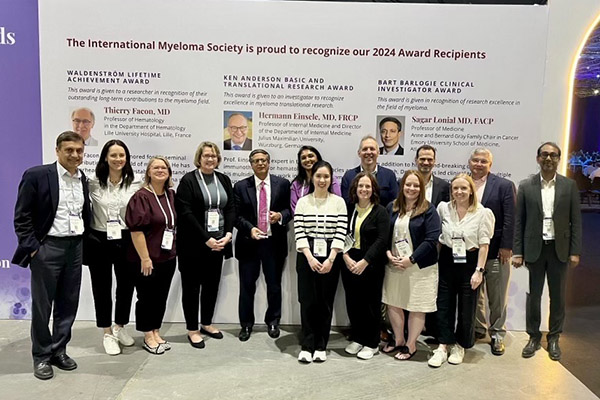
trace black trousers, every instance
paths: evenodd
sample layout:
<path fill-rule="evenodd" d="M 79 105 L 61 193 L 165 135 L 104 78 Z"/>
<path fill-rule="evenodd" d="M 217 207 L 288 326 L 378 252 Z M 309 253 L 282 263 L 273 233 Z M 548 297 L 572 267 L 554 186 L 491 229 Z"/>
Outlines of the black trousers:
<path fill-rule="evenodd" d="M 114 322 L 119 325 L 125 325 L 129 323 L 130 312 L 135 284 L 135 278 L 136 266 L 127 260 L 126 255 L 128 246 L 132 246 L 130 232 L 126 230 L 122 230 L 122 240 L 107 240 L 105 232 L 92 230 L 86 240 L 86 245 L 84 249 L 89 266 L 94 300 L 97 328 L 109 328 L 112 323 L 112 271 L 114 266 L 116 281 L 115 310 Z"/>
<path fill-rule="evenodd" d="M 137 292 L 136 313 L 136 330 L 143 332 L 148 332 L 160 328 L 162 324 L 165 312 L 170 287 L 175 270 L 176 260 L 174 257 L 173 259 L 160 263 L 153 262 L 153 267 L 152 274 L 148 276 L 144 276 L 141 272 L 141 262 L 136 264 L 136 288 Z"/>
<path fill-rule="evenodd" d="M 549 330 L 547 338 L 557 337 L 562 333 L 565 315 L 565 297 L 566 285 L 567 263 L 562 262 L 557 258 L 555 250 L 554 241 L 543 244 L 539 259 L 535 262 L 527 265 L 529 272 L 529 291 L 526 302 L 526 329 L 531 338 L 540 339 L 541 337 L 540 327 L 541 319 L 541 298 L 543 290 L 545 277 L 547 276 L 550 301 Z"/>
<path fill-rule="evenodd" d="M 327 345 L 330 333 L 333 308 L 340 272 L 343 262 L 341 254 L 337 256 L 330 272 L 326 274 L 322 274 L 312 271 L 304 254 L 298 252 L 296 266 L 298 278 L 298 297 L 301 308 L 301 319 L 302 331 L 301 348 L 312 353 L 316 350 L 326 350 Z M 327 258 L 317 258 L 321 263 Z"/>
<path fill-rule="evenodd" d="M 473 347 L 475 340 L 475 316 L 480 286 L 475 290 L 471 289 L 470 279 L 474 272 L 477 264 L 478 251 L 467 251 L 467 263 L 454 263 L 451 248 L 442 245 L 439 261 L 439 281 L 437 302 L 438 332 L 438 339 L 440 344 L 452 344 L 457 343 L 466 349 Z"/>
<path fill-rule="evenodd" d="M 272 238 L 256 241 L 257 251 L 258 257 L 249 259 L 239 259 L 240 290 L 238 308 L 240 323 L 242 327 L 251 327 L 255 324 L 254 307 L 254 300 L 256 289 L 256 282 L 260 274 L 261 264 L 265 279 L 268 305 L 265 315 L 264 322 L 268 325 L 274 324 L 278 325 L 281 318 L 281 303 L 282 299 L 281 290 L 281 279 L 285 261 L 285 257 L 276 257 L 275 255 L 281 253 L 281 250 L 276 249 Z"/>
<path fill-rule="evenodd" d="M 364 346 L 375 348 L 379 345 L 379 341 L 381 322 L 381 309 L 382 287 L 384 276 L 384 270 L 383 265 L 371 265 L 367 266 L 361 275 L 357 275 L 348 270 L 342 258 L 341 275 L 345 291 L 346 306 L 351 326 L 351 336 L 352 340 Z M 365 251 L 357 249 L 352 249 L 347 253 L 353 260 L 358 261 L 364 257 Z"/>
<path fill-rule="evenodd" d="M 60 238 L 48 236 L 44 241 L 30 263 L 31 273 L 32 316 L 31 327 L 32 353 L 35 363 L 49 360 L 52 356 L 66 353 L 66 347 L 71 338 L 71 329 L 77 312 L 80 292 L 82 256 L 82 236 Z M 48 329 L 51 311 L 53 318 L 52 334 Z"/>
<path fill-rule="evenodd" d="M 218 293 L 222 270 L 223 258 L 224 256 L 222 251 L 218 252 L 212 251 L 206 246 L 200 244 L 198 245 L 205 247 L 198 251 L 195 257 L 183 256 L 179 256 L 179 269 L 181 274 L 182 290 L 182 304 L 184 315 L 186 322 L 186 328 L 190 331 L 195 331 L 199 329 L 198 318 L 199 310 L 201 310 L 200 321 L 202 325 L 211 325 L 214 314 Z"/>

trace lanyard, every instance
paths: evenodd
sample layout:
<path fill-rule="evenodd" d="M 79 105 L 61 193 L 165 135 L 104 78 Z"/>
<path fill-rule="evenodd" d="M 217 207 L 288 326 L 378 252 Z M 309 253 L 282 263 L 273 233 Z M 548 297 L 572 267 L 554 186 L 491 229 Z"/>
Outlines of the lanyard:
<path fill-rule="evenodd" d="M 208 208 L 211 209 L 212 207 L 212 200 L 210 192 L 203 175 L 199 170 L 198 172 L 199 174 L 205 189 L 207 193 L 208 199 Z M 218 180 L 215 174 L 213 172 L 213 177 L 216 189 L 217 197 L 217 209 L 221 208 L 220 207 L 220 202 L 221 200 L 219 187 Z"/>
<path fill-rule="evenodd" d="M 74 177 L 69 175 L 67 180 L 64 179 L 65 175 L 63 175 L 61 180 L 66 193 L 68 187 L 71 194 L 71 200 L 67 199 L 66 200 L 65 204 L 70 215 L 81 215 L 81 208 L 76 205 L 77 201 L 75 193 L 74 182 L 76 178 L 78 180 L 77 184 L 81 184 L 81 179 L 76 176 Z M 80 210 L 76 212 L 76 209 Z"/>
<path fill-rule="evenodd" d="M 307 187 L 303 184 L 302 183 L 300 197 L 298 198 L 302 198 L 304 196 L 305 192 L 305 187 Z"/>
<path fill-rule="evenodd" d="M 165 218 L 165 224 L 168 229 L 168 218 L 166 213 L 162 205 L 159 200 L 158 196 L 157 195 L 154 191 L 151 185 L 148 186 L 150 190 L 154 195 L 157 202 Z M 165 196 L 166 200 L 173 224 L 174 224 L 174 216 L 170 204 L 167 191 L 165 191 Z"/>
<path fill-rule="evenodd" d="M 120 214 L 122 203 L 122 192 L 123 188 L 120 186 L 121 181 L 114 186 L 109 180 L 106 190 L 107 196 L 107 212 L 108 220 L 116 220 L 120 222 L 121 218 Z M 112 202 L 112 200 L 116 200 L 116 202 Z M 114 213 L 110 213 L 112 209 Z"/>

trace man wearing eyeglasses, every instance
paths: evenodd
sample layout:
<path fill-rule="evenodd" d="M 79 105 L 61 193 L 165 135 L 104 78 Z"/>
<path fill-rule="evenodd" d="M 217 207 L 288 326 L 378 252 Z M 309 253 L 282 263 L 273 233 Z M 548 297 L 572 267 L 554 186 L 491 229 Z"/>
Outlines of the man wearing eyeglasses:
<path fill-rule="evenodd" d="M 532 357 L 541 346 L 541 333 L 539 328 L 541 320 L 541 299 L 546 275 L 548 283 L 550 299 L 549 331 L 547 337 L 549 357 L 555 361 L 560 360 L 561 350 L 558 343 L 565 316 L 565 294 L 567 266 L 576 267 L 579 263 L 582 233 L 579 192 L 575 181 L 558 174 L 557 170 L 561 155 L 561 150 L 555 143 L 546 142 L 537 149 L 537 162 L 540 167 L 540 173 L 522 181 L 518 189 L 516 208 L 513 265 L 517 268 L 525 264 L 529 271 L 529 291 L 526 304 L 526 329 L 530 339 L 522 351 L 522 357 L 527 358 Z"/>
<path fill-rule="evenodd" d="M 238 309 L 241 328 L 238 337 L 240 341 L 247 341 L 250 337 L 255 320 L 254 311 L 254 300 L 257 280 L 260 274 L 261 266 L 265 279 L 268 304 L 264 319 L 270 338 L 277 338 L 280 334 L 279 326 L 281 315 L 281 278 L 288 250 L 286 225 L 291 220 L 290 199 L 290 186 L 287 180 L 269 173 L 270 161 L 270 154 L 261 148 L 250 152 L 249 160 L 254 174 L 236 183 L 234 187 L 234 197 L 237 216 L 235 226 L 238 231 L 235 242 L 235 256 L 239 262 L 240 290 Z"/>
<path fill-rule="evenodd" d="M 224 141 L 224 150 L 252 150 L 252 140 L 247 137 L 249 126 L 247 118 L 242 113 L 234 113 L 229 116 L 227 124 L 227 128 L 230 138 Z"/>
<path fill-rule="evenodd" d="M 493 161 L 493 156 L 490 150 L 485 148 L 477 148 L 472 151 L 468 164 L 477 192 L 477 198 L 482 205 L 492 211 L 495 218 L 494 233 L 490 242 L 484 277 L 485 291 L 481 290 L 479 296 L 476 314 L 475 331 L 476 338 L 484 338 L 487 330 L 491 339 L 490 344 L 492 354 L 499 356 L 504 354 L 505 350 L 504 338 L 506 333 L 505 324 L 507 313 L 507 302 L 510 277 L 510 261 L 512 253 L 514 226 L 515 188 L 512 182 L 491 172 Z M 489 328 L 486 328 L 486 302 L 489 307 Z"/>
<path fill-rule="evenodd" d="M 95 117 L 93 112 L 88 108 L 78 108 L 72 112 L 71 117 L 73 131 L 79 134 L 84 140 L 85 146 L 97 146 L 99 141 L 91 136 L 91 131 L 95 124 Z"/>

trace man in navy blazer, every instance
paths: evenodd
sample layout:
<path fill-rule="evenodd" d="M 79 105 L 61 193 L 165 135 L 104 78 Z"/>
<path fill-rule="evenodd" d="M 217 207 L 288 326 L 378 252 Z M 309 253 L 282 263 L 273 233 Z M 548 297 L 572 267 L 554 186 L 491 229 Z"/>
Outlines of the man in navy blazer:
<path fill-rule="evenodd" d="M 433 175 L 433 168 L 435 167 L 436 159 L 436 149 L 428 144 L 424 144 L 418 148 L 416 152 L 415 161 L 418 170 L 423 177 L 425 184 L 425 196 L 427 200 L 437 208 L 438 204 L 443 201 L 449 201 L 450 185 L 446 180 L 437 177 Z"/>
<path fill-rule="evenodd" d="M 56 141 L 57 162 L 28 169 L 24 174 L 20 184 L 15 210 L 14 225 L 19 244 L 11 262 L 24 267 L 30 266 L 31 272 L 31 284 L 32 306 L 31 337 L 35 376 L 40 379 L 49 379 L 53 377 L 52 364 L 63 370 L 74 370 L 78 365 L 66 353 L 66 347 L 71 337 L 71 329 L 77 312 L 81 279 L 82 249 L 82 236 L 90 221 L 90 205 L 86 176 L 77 168 L 83 160 L 84 148 L 83 138 L 73 131 L 60 133 Z M 53 328 L 51 334 L 48 327 L 51 311 L 53 311 Z"/>
<path fill-rule="evenodd" d="M 350 203 L 349 194 L 349 188 L 354 178 L 362 171 L 367 171 L 375 175 L 379 188 L 380 203 L 385 207 L 392 201 L 395 200 L 398 194 L 398 183 L 396 175 L 392 170 L 377 164 L 377 160 L 379 153 L 378 145 L 376 139 L 371 136 L 366 136 L 361 139 L 359 146 L 358 155 L 362 163 L 355 168 L 346 171 L 342 179 L 341 190 L 342 196 L 348 205 Z"/>
<path fill-rule="evenodd" d="M 473 180 L 477 189 L 477 197 L 481 204 L 493 212 L 495 219 L 494 234 L 489 245 L 488 258 L 485 268 L 485 294 L 482 289 L 479 295 L 475 326 L 476 337 L 483 338 L 488 330 L 491 338 L 491 352 L 495 355 L 502 355 L 505 351 L 504 339 L 506 332 L 505 325 L 507 310 L 508 289 L 510 280 L 510 260 L 512 256 L 512 247 L 514 227 L 515 190 L 514 183 L 490 172 L 493 161 L 493 155 L 488 149 L 478 148 L 472 151 L 469 161 L 469 166 Z M 489 329 L 486 328 L 486 294 L 488 299 L 489 309 Z"/>
<path fill-rule="evenodd" d="M 515 228 L 513 265 L 518 268 L 524 263 L 529 271 L 529 291 L 526 304 L 526 329 L 530 339 L 522 351 L 522 357 L 527 358 L 532 357 L 541 346 L 541 298 L 545 280 L 547 275 L 550 300 L 549 331 L 547 337 L 549 358 L 556 361 L 561 359 L 561 351 L 559 345 L 559 337 L 562 332 L 565 315 L 565 298 L 567 266 L 575 267 L 579 264 L 582 242 L 582 223 L 579 192 L 575 181 L 556 173 L 562 151 L 555 143 L 546 142 L 537 149 L 537 160 L 541 171 L 520 183 L 517 196 Z"/>
<path fill-rule="evenodd" d="M 270 154 L 261 148 L 251 151 L 249 158 L 254 174 L 236 183 L 234 187 L 234 196 L 237 215 L 235 225 L 238 231 L 235 242 L 235 257 L 239 260 L 240 284 L 240 291 L 238 308 L 241 327 L 238 337 L 240 341 L 248 341 L 255 321 L 254 310 L 254 300 L 257 280 L 260 273 L 261 264 L 266 283 L 268 304 L 264 321 L 268 327 L 269 337 L 276 338 L 280 335 L 279 325 L 281 316 L 281 279 L 287 253 L 287 223 L 291 220 L 290 199 L 290 185 L 287 180 L 269 173 L 270 161 Z M 261 198 L 265 199 L 264 208 L 260 203 Z"/>

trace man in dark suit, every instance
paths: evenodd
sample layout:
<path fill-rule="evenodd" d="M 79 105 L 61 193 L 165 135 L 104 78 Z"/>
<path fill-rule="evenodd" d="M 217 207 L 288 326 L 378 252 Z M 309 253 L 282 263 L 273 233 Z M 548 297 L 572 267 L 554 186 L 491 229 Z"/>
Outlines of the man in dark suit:
<path fill-rule="evenodd" d="M 395 200 L 398 194 L 398 182 L 395 174 L 392 170 L 377 164 L 378 154 L 377 140 L 372 136 L 366 136 L 361 139 L 359 146 L 358 155 L 361 161 L 360 165 L 355 168 L 346 171 L 342 179 L 341 190 L 342 196 L 348 205 L 350 201 L 349 196 L 349 189 L 353 179 L 362 171 L 366 171 L 375 175 L 379 188 L 380 204 L 387 206 L 391 201 Z"/>
<path fill-rule="evenodd" d="M 418 170 L 422 175 L 426 184 L 425 187 L 425 198 L 436 207 L 441 201 L 449 201 L 450 184 L 446 181 L 433 175 L 433 168 L 435 167 L 436 159 L 436 149 L 432 146 L 425 144 L 418 148 L 416 152 L 415 161 Z"/>
<path fill-rule="evenodd" d="M 436 149 L 428 144 L 424 144 L 417 149 L 415 158 L 415 162 L 418 170 L 423 177 L 425 184 L 425 196 L 428 201 L 436 207 L 441 201 L 449 202 L 450 190 L 450 184 L 446 181 L 433 175 L 433 171 L 436 161 Z M 437 317 L 436 313 L 427 313 L 425 327 L 424 336 L 437 337 Z"/>
<path fill-rule="evenodd" d="M 241 329 L 238 337 L 240 341 L 247 341 L 251 334 L 255 320 L 254 313 L 254 300 L 256 288 L 256 281 L 259 277 L 261 265 L 265 277 L 268 305 L 264 320 L 268 327 L 269 337 L 276 338 L 280 335 L 279 325 L 281 316 L 281 277 L 287 253 L 287 223 L 291 220 L 290 199 L 290 185 L 286 179 L 269 174 L 270 156 L 265 150 L 257 149 L 250 153 L 250 162 L 254 175 L 236 183 L 234 187 L 234 196 L 237 216 L 235 226 L 238 231 L 235 243 L 235 256 L 239 261 L 240 280 L 239 313 Z"/>
<path fill-rule="evenodd" d="M 403 138 L 402 124 L 396 117 L 386 117 L 381 120 L 379 124 L 379 128 L 381 139 L 383 146 L 378 149 L 381 155 L 403 155 L 404 151 L 400 139 Z"/>
<path fill-rule="evenodd" d="M 53 378 L 52 364 L 63 370 L 74 370 L 78 365 L 66 353 L 66 347 L 71 337 L 71 329 L 77 312 L 81 279 L 82 249 L 82 235 L 89 224 L 90 214 L 88 188 L 85 175 L 78 168 L 84 157 L 84 139 L 76 132 L 68 131 L 58 135 L 56 143 L 57 162 L 28 169 L 24 174 L 20 184 L 15 210 L 14 225 L 19 244 L 11 262 L 24 267 L 31 266 L 32 319 L 31 326 L 32 349 L 34 364 L 34 375 L 41 380 Z M 51 334 L 48 326 L 52 309 L 53 313 L 53 328 Z"/>
<path fill-rule="evenodd" d="M 522 352 L 524 358 L 532 357 L 541 346 L 541 333 L 539 329 L 541 320 L 541 299 L 545 276 L 547 277 L 550 299 L 549 331 L 547 335 L 548 353 L 552 360 L 560 360 L 559 336 L 562 331 L 565 314 L 565 295 L 567 264 L 575 268 L 579 262 L 582 233 L 579 192 L 575 181 L 558 174 L 557 169 L 562 151 L 555 143 L 546 142 L 537 149 L 537 159 L 541 172 L 521 182 L 518 189 L 516 209 L 513 265 L 518 268 L 524 263 L 529 271 L 529 292 L 526 305 L 526 328 L 530 338 Z"/>
<path fill-rule="evenodd" d="M 249 125 L 247 118 L 242 113 L 233 113 L 228 117 L 227 127 L 230 138 L 224 141 L 224 150 L 245 150 L 247 151 L 252 150 L 252 140 L 247 137 Z"/>
<path fill-rule="evenodd" d="M 512 247 L 514 227 L 515 188 L 512 182 L 490 172 L 493 162 L 493 156 L 490 150 L 483 148 L 478 148 L 472 151 L 469 161 L 469 168 L 477 190 L 477 198 L 482 205 L 492 211 L 495 218 L 494 233 L 490 243 L 485 270 L 485 290 L 480 290 L 475 325 L 476 338 L 484 338 L 488 330 L 491 338 L 490 346 L 492 354 L 500 356 L 504 354 L 505 350 L 504 338 L 506 334 L 505 323 L 507 315 L 507 303 L 510 278 L 510 261 L 512 254 Z M 486 295 L 489 308 L 489 330 L 486 326 Z"/>

